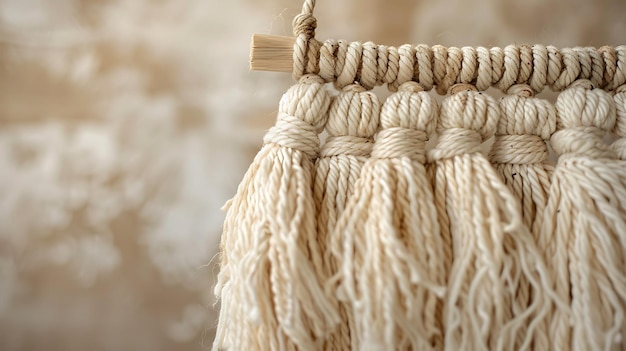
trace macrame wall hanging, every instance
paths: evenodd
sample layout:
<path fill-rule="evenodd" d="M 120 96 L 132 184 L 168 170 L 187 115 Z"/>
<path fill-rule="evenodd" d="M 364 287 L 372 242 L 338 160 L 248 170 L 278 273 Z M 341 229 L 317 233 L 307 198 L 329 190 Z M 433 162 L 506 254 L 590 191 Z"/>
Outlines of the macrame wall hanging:
<path fill-rule="evenodd" d="M 255 35 L 252 51 L 252 69 L 290 71 L 298 82 L 281 97 L 276 125 L 265 136 L 263 146 L 228 205 L 221 246 L 221 267 L 215 292 L 222 303 L 214 350 L 609 350 L 626 350 L 626 47 L 558 49 L 543 45 L 495 47 L 390 46 L 330 40 L 319 42 L 315 38 L 314 0 L 306 0 L 301 14 L 294 19 L 294 38 Z M 555 104 L 535 96 L 546 87 L 561 92 Z M 393 94 L 382 103 L 370 89 L 385 84 Z M 493 85 L 507 94 L 498 100 L 483 92 Z M 495 137 L 489 153 L 483 153 L 483 141 Z M 429 92 L 433 88 L 445 98 L 439 105 Z M 548 143 L 559 159 L 553 164 L 548 156 Z M 318 135 L 325 130 L 328 137 L 322 146 Z M 425 147 L 430 138 L 436 138 L 433 147 Z M 329 93 L 331 81 L 338 93 Z"/>

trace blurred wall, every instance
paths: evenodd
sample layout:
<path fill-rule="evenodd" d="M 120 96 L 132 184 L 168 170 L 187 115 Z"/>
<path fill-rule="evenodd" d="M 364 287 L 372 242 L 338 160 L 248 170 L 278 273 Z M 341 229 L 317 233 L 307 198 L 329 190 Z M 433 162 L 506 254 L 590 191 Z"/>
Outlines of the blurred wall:
<path fill-rule="evenodd" d="M 210 347 L 215 319 L 212 290 L 216 268 L 211 259 L 216 254 L 222 218 L 221 205 L 231 196 L 261 142 L 263 132 L 272 124 L 280 95 L 291 83 L 289 74 L 249 72 L 247 66 L 249 38 L 253 32 L 289 35 L 291 19 L 298 11 L 301 1 L 274 0 L 0 0 L 0 350 L 200 350 Z M 626 44 L 625 2 L 618 0 L 525 0 L 361 0 L 319 1 L 319 37 L 378 42 L 397 45 L 406 42 L 463 46 L 467 45 L 502 46 L 511 43 L 540 43 L 560 46 Z"/>

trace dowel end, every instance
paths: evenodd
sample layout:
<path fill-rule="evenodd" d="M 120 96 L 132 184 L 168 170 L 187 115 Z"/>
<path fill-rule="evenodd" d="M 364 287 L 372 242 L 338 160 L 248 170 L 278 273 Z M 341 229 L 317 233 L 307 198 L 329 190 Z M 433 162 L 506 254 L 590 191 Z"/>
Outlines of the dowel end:
<path fill-rule="evenodd" d="M 293 47 L 295 42 L 295 38 L 291 37 L 262 34 L 253 34 L 251 43 L 250 56 L 250 69 L 256 71 L 291 72 L 293 69 Z"/>

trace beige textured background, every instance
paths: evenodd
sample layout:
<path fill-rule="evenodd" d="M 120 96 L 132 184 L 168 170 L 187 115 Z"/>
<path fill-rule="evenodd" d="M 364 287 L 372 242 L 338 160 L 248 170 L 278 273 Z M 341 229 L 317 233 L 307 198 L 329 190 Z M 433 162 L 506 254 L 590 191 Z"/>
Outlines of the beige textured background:
<path fill-rule="evenodd" d="M 287 34 L 301 1 L 273 0 L 0 0 L 0 350 L 154 350 L 200 350 L 210 347 L 215 319 L 211 289 L 216 269 L 209 263 L 216 251 L 222 217 L 219 207 L 233 192 L 260 143 L 263 132 L 271 125 L 280 95 L 291 83 L 289 75 L 247 71 L 249 37 L 253 32 Z M 560 46 L 626 44 L 626 2 L 618 0 L 505 0 L 360 0 L 318 1 L 319 39 L 330 37 L 395 44 L 406 42 L 463 46 L 538 42 Z"/>

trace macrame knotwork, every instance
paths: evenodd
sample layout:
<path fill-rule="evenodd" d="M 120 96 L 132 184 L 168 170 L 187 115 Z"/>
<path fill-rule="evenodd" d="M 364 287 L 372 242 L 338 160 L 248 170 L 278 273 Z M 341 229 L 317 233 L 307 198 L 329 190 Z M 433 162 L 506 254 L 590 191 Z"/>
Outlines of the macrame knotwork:
<path fill-rule="evenodd" d="M 452 95 L 443 101 L 438 127 L 439 137 L 437 146 L 431 151 L 430 156 L 435 168 L 433 185 L 437 195 L 446 197 L 438 202 L 439 217 L 447 219 L 439 223 L 449 226 L 445 234 L 450 235 L 453 255 L 448 281 L 448 290 L 444 307 L 445 348 L 450 350 L 459 349 L 513 349 L 528 348 L 534 341 L 535 329 L 550 307 L 549 286 L 550 276 L 528 228 L 523 224 L 518 202 L 511 193 L 481 152 L 481 143 L 495 134 L 501 111 L 495 100 L 487 95 L 476 91 L 470 85 L 453 87 Z M 532 294 L 532 303 L 528 296 L 520 298 L 519 293 Z M 528 323 L 533 318 L 537 323 Z"/>
<path fill-rule="evenodd" d="M 557 313 L 552 320 L 551 334 L 554 341 L 553 349 L 565 349 L 576 348 L 601 350 L 614 348 L 622 343 L 626 297 L 626 202 L 626 176 L 624 165 L 616 161 L 616 154 L 602 138 L 614 128 L 616 118 L 614 101 L 608 93 L 600 89 L 595 89 L 590 81 L 579 81 L 559 96 L 556 105 L 558 113 L 557 131 L 551 138 L 552 145 L 559 157 L 549 194 L 549 200 L 541 228 L 543 236 L 549 236 L 553 239 L 546 247 L 551 266 L 556 275 L 556 288 L 560 297 L 571 305 L 571 315 Z"/>
<path fill-rule="evenodd" d="M 228 201 L 221 246 L 221 267 L 215 292 L 222 305 L 213 350 L 354 350 L 619 350 L 626 346 L 626 47 L 566 48 L 538 45 L 512 45 L 502 48 L 402 45 L 397 47 L 337 40 L 318 41 L 315 36 L 314 0 L 305 0 L 302 13 L 294 19 L 294 38 L 273 37 L 253 44 L 252 60 L 281 61 L 270 70 L 290 70 L 298 82 L 281 98 L 276 125 L 271 128 L 232 200 Z M 555 104 L 538 96 L 546 86 L 560 93 Z M 371 89 L 383 84 L 393 93 L 382 103 Z M 492 86 L 507 94 L 498 101 L 485 91 Z M 439 105 L 430 90 L 446 96 Z"/>
<path fill-rule="evenodd" d="M 311 187 L 315 162 L 319 149 L 318 134 L 326 123 L 330 97 L 316 76 L 304 76 L 281 99 L 276 124 L 264 138 L 265 145 L 255 158 L 239 187 L 237 194 L 228 204 L 222 239 L 222 262 L 215 293 L 222 298 L 221 320 L 228 321 L 219 325 L 216 344 L 224 348 L 253 350 L 300 349 L 317 349 L 326 335 L 338 322 L 338 316 L 315 273 L 323 266 L 321 252 L 318 248 L 315 219 L 315 204 Z"/>
<path fill-rule="evenodd" d="M 432 192 L 425 170 L 425 145 L 435 126 L 438 110 L 436 102 L 416 83 L 409 82 L 402 85 L 399 91 L 387 99 L 383 106 L 381 116 L 381 129 L 377 134 L 371 158 L 367 161 L 355 186 L 355 191 L 337 225 L 335 235 L 342 235 L 342 264 L 340 269 L 341 289 L 353 311 L 356 325 L 355 333 L 361 350 L 384 350 L 397 348 L 429 350 L 441 348 L 443 335 L 441 322 L 438 318 L 444 292 L 443 244 L 439 232 Z"/>
<path fill-rule="evenodd" d="M 356 181 L 360 176 L 362 168 L 371 153 L 373 145 L 373 137 L 379 126 L 380 102 L 375 94 L 365 90 L 361 85 L 351 85 L 345 87 L 331 104 L 326 130 L 329 136 L 322 148 L 320 156 L 316 163 L 315 181 L 313 185 L 313 189 L 317 210 L 317 236 L 323 257 L 324 269 L 319 271 L 326 280 L 332 296 L 336 296 L 336 279 L 331 278 L 337 275 L 344 260 L 342 242 L 347 234 L 334 231 L 338 218 L 343 212 L 354 191 Z M 350 349 L 351 345 L 356 345 L 358 339 L 354 338 L 354 321 L 350 305 L 335 298 L 336 307 L 342 321 L 328 338 L 324 350 L 335 350 Z"/>

